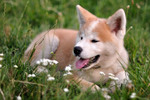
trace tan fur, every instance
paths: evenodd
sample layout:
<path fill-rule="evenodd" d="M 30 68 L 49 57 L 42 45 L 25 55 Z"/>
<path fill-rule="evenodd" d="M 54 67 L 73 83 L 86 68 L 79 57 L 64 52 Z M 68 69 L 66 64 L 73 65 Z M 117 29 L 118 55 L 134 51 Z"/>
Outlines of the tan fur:
<path fill-rule="evenodd" d="M 94 27 L 96 28 L 92 31 L 95 32 L 100 33 L 98 35 L 100 39 L 104 42 L 108 41 L 106 42 L 111 41 L 112 41 L 112 36 L 110 35 L 112 35 L 108 26 L 106 23 L 106 21 L 101 21 L 103 22 L 98 23 L 97 27 Z"/>
<path fill-rule="evenodd" d="M 106 23 L 106 20 L 100 20 L 97 18 L 91 18 L 87 20 L 87 22 L 83 27 L 83 29 L 87 29 L 89 26 L 93 21 L 97 21 L 98 19 L 99 22 L 97 26 L 93 29 L 93 33 L 94 32 L 100 33 L 98 35 L 100 39 L 104 42 L 108 41 L 112 41 L 112 40 L 111 36 L 112 38 L 111 34 L 112 35 L 109 27 Z"/>
<path fill-rule="evenodd" d="M 126 80 L 130 80 L 129 79 L 124 70 L 124 68 L 127 68 L 128 60 L 128 54 L 124 47 L 123 40 L 125 34 L 126 26 L 126 21 L 124 12 L 122 9 L 117 11 L 114 15 L 111 16 L 107 19 L 102 19 L 97 17 L 78 5 L 77 4 L 77 8 L 78 16 L 80 24 L 80 28 L 79 32 L 74 30 L 62 29 L 55 29 L 41 33 L 34 39 L 28 48 L 25 52 L 24 60 L 28 60 L 30 58 L 32 50 L 35 46 L 35 50 L 30 60 L 31 65 L 35 65 L 36 61 L 42 58 L 55 59 L 59 62 L 58 70 L 60 70 L 64 69 L 66 65 L 73 64 L 74 74 L 72 79 L 79 83 L 79 84 L 82 88 L 82 90 L 87 90 L 90 86 L 92 91 L 95 91 L 96 89 L 100 89 L 99 86 L 98 86 L 93 83 L 98 82 L 105 83 L 109 79 L 108 77 L 108 73 L 112 73 L 113 74 L 120 79 L 117 82 L 117 84 L 123 84 L 125 79 Z M 85 57 L 83 58 L 88 59 L 97 55 L 97 54 L 101 55 L 97 62 L 93 63 L 89 66 L 87 68 L 83 68 L 80 70 L 76 69 L 75 65 L 76 61 L 80 59 L 79 57 L 74 57 L 73 52 L 74 45 L 75 46 L 79 46 L 83 49 L 82 53 L 84 53 L 79 56 L 81 57 Z M 98 43 L 92 43 L 91 40 L 96 38 L 97 40 L 98 38 Z M 106 75 L 104 76 L 100 75 L 99 72 L 103 71 Z M 84 35 L 83 40 L 81 40 L 81 35 Z M 112 80 L 111 85 L 114 85 L 114 82 Z M 51 54 L 51 52 L 54 52 L 54 55 Z M 112 87 L 113 91 L 115 86 Z M 119 18 L 119 23 L 118 21 Z"/>
<path fill-rule="evenodd" d="M 69 65 L 70 63 L 71 65 L 72 60 L 73 62 L 75 58 L 72 54 L 73 48 L 75 44 L 76 34 L 77 36 L 77 31 L 73 30 L 67 30 L 63 29 L 59 30 L 61 29 L 57 29 L 55 30 L 55 34 L 58 38 L 62 38 L 61 39 L 59 43 L 60 44 L 57 49 L 53 58 L 51 59 L 56 59 L 59 63 L 59 69 L 61 69 L 61 70 L 65 68 L 65 66 Z"/>

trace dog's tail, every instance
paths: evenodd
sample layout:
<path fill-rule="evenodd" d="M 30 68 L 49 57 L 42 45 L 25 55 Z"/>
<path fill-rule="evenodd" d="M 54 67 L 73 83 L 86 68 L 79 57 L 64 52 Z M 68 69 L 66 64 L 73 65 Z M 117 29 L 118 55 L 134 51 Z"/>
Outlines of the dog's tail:
<path fill-rule="evenodd" d="M 29 46 L 25 52 L 24 54 L 23 61 L 24 62 L 29 61 L 31 65 L 31 66 L 35 65 L 37 61 L 43 58 L 49 59 L 50 58 L 51 58 L 55 51 L 56 51 L 59 44 L 59 40 L 57 36 L 55 35 L 55 31 L 49 30 L 51 31 L 47 31 L 42 33 L 37 36 Z"/>

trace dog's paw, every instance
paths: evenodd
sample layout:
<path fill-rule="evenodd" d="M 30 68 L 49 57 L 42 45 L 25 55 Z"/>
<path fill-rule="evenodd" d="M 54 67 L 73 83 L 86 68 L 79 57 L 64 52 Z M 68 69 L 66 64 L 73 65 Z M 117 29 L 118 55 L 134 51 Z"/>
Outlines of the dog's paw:
<path fill-rule="evenodd" d="M 100 88 L 98 85 L 93 85 L 91 88 L 91 90 L 93 93 L 101 89 Z"/>

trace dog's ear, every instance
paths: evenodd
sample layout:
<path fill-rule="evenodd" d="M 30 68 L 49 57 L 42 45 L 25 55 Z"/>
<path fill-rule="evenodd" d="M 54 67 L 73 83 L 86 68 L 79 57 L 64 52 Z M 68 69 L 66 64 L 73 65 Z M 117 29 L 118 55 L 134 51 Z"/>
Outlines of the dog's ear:
<path fill-rule="evenodd" d="M 117 11 L 111 16 L 107 19 L 107 23 L 110 28 L 111 32 L 116 35 L 116 36 L 120 38 L 124 38 L 124 37 L 126 30 L 126 17 L 125 13 L 123 9 L 120 9 Z"/>
<path fill-rule="evenodd" d="M 76 6 L 78 16 L 79 24 L 80 22 L 80 26 L 81 28 L 83 24 L 84 25 L 86 22 L 87 21 L 91 18 L 97 18 L 97 17 L 90 13 L 90 12 L 83 8 L 79 5 Z"/>

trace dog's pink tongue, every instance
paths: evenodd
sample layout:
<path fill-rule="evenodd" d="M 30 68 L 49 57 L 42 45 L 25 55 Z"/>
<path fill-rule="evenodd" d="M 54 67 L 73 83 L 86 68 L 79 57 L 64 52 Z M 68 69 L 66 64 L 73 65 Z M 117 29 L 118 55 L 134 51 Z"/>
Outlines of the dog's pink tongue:
<path fill-rule="evenodd" d="M 83 68 L 84 66 L 88 64 L 89 60 L 90 59 L 86 59 L 82 60 L 84 59 L 79 59 L 76 63 L 76 68 L 79 69 Z"/>

